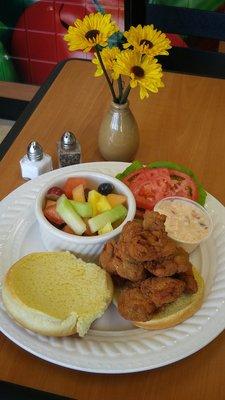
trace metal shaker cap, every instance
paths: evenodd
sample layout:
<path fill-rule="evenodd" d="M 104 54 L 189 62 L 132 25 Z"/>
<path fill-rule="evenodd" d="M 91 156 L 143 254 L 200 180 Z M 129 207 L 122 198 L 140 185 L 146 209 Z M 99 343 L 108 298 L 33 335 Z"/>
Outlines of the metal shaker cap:
<path fill-rule="evenodd" d="M 68 131 L 67 131 L 62 135 L 61 140 L 61 147 L 65 149 L 71 149 L 75 147 L 76 145 L 76 139 L 73 133 Z"/>
<path fill-rule="evenodd" d="M 34 141 L 33 141 L 28 145 L 27 150 L 27 155 L 30 161 L 38 161 L 42 159 L 43 157 L 43 150 L 41 146 L 38 142 Z"/>

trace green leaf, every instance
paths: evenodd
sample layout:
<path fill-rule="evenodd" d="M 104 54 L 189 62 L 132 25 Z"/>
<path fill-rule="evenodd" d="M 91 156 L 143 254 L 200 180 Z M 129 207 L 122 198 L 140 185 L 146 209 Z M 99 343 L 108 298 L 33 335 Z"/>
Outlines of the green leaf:
<path fill-rule="evenodd" d="M 109 37 L 108 42 L 109 48 L 116 47 L 120 48 L 122 51 L 123 47 L 123 42 L 124 44 L 126 40 L 122 32 L 115 32 L 114 34 Z"/>
<path fill-rule="evenodd" d="M 191 177 L 195 182 L 197 186 L 198 190 L 198 198 L 197 202 L 203 206 L 204 206 L 206 199 L 207 194 L 199 180 L 192 170 L 182 165 L 168 161 L 157 161 L 147 164 L 148 169 L 149 168 L 163 168 L 174 169 L 181 172 L 185 173 Z"/>
<path fill-rule="evenodd" d="M 142 168 L 143 168 L 144 164 L 142 162 L 135 160 L 137 161 L 135 161 L 130 165 L 121 173 L 117 174 L 116 177 L 117 179 L 121 180 L 123 179 L 131 173 Z"/>
<path fill-rule="evenodd" d="M 104 7 L 100 4 L 98 0 L 92 0 L 96 7 L 96 10 L 101 13 L 104 14 L 105 14 L 105 12 Z"/>

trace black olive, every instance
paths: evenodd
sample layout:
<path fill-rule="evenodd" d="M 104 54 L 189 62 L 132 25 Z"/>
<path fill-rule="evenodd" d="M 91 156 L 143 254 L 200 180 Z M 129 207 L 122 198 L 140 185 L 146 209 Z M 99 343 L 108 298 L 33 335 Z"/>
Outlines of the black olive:
<path fill-rule="evenodd" d="M 101 184 L 100 184 L 98 188 L 98 192 L 103 195 L 107 195 L 113 192 L 114 186 L 110 183 L 103 183 Z"/>

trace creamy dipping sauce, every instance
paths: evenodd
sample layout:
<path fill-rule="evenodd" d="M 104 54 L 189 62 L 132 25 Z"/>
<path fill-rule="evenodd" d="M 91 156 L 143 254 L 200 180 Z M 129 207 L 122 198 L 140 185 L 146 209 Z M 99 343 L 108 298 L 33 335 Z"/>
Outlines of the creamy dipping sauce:
<path fill-rule="evenodd" d="M 163 201 L 157 206 L 155 210 L 161 214 L 166 215 L 165 229 L 169 236 L 177 240 L 183 241 L 189 243 L 194 243 L 199 242 L 203 239 L 208 236 L 211 227 L 209 218 L 200 208 L 191 203 L 176 199 L 172 200 L 167 200 Z"/>

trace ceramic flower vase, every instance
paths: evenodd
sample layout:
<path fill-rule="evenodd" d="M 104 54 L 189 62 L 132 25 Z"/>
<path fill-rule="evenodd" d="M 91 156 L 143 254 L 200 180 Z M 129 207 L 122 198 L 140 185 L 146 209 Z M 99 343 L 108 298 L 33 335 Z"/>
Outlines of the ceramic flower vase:
<path fill-rule="evenodd" d="M 139 130 L 135 119 L 129 107 L 129 103 L 119 104 L 112 102 L 111 106 L 109 110 L 105 116 L 101 124 L 100 128 L 98 141 L 99 147 L 100 152 L 104 159 L 110 161 L 132 161 L 138 148 L 139 144 Z"/>

